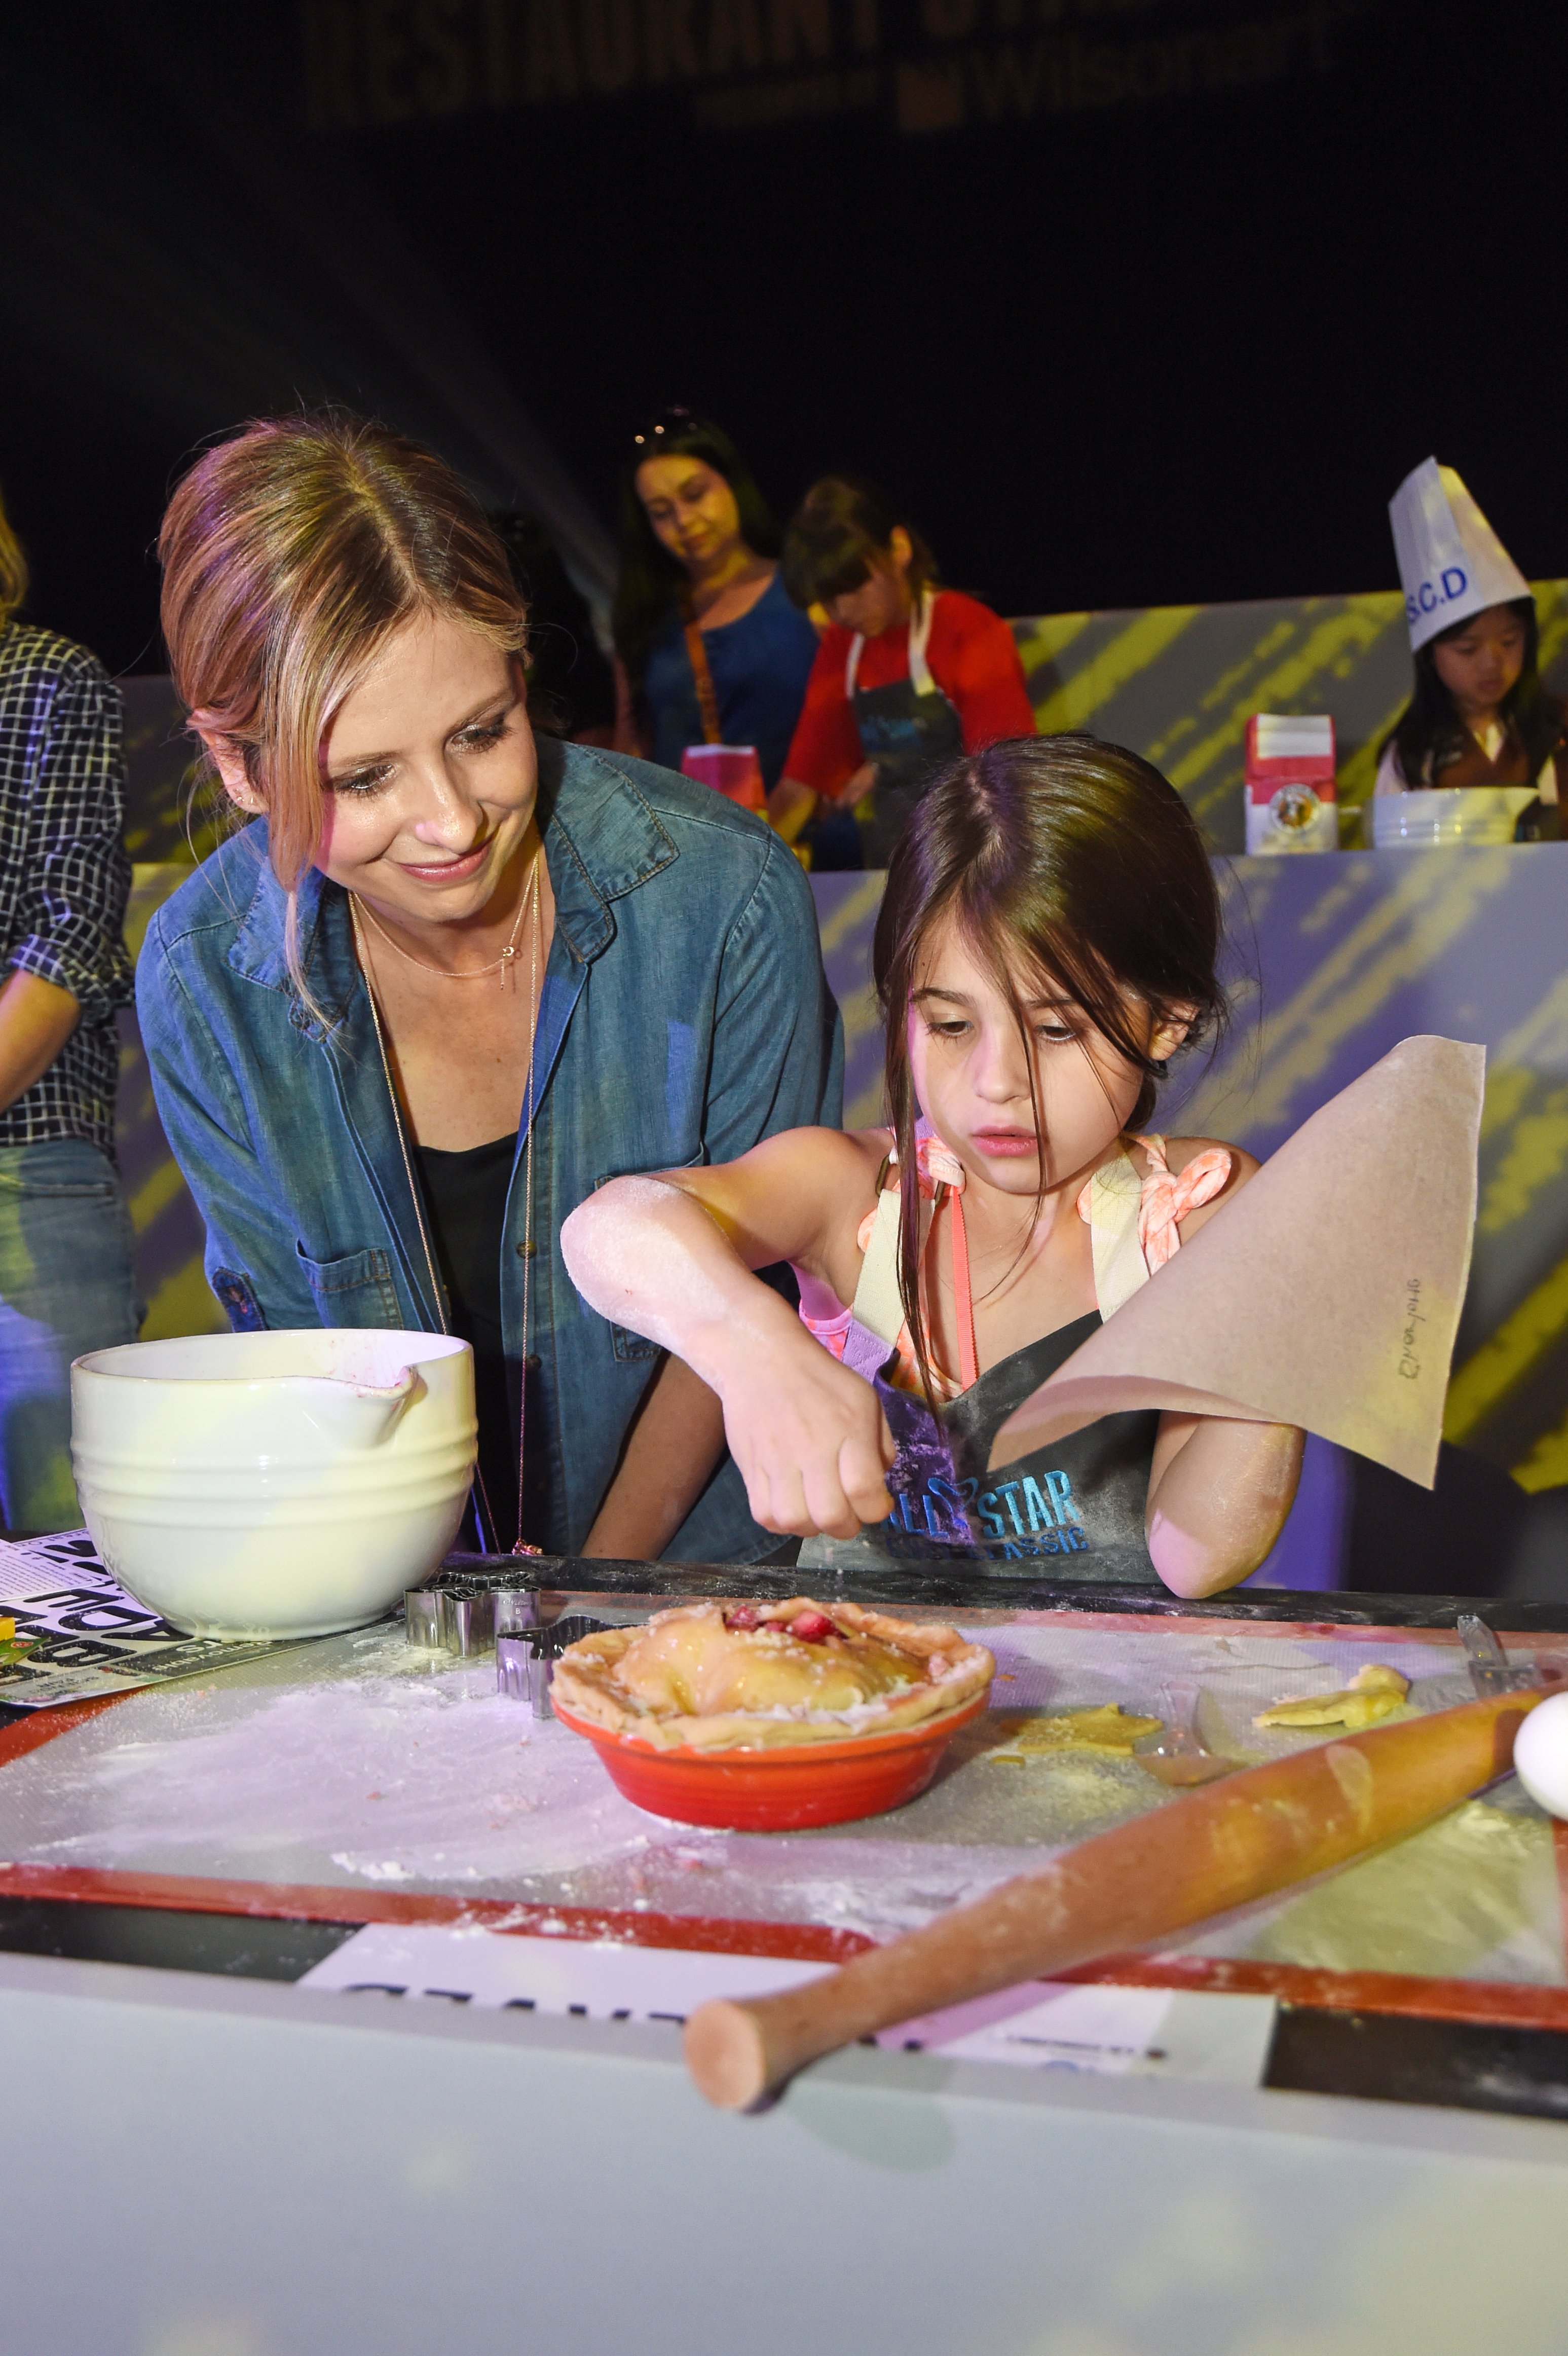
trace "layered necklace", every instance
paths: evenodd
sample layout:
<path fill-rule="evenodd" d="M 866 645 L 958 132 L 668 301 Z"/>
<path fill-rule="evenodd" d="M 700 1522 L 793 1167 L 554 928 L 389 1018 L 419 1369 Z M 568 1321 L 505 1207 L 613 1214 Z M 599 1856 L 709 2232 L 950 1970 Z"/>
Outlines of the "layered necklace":
<path fill-rule="evenodd" d="M 421 970 L 448 980 L 464 980 L 500 971 L 503 988 L 517 955 L 517 945 L 525 915 L 529 916 L 529 1019 L 525 1109 L 523 1294 L 518 1433 L 517 1535 L 512 1552 L 517 1555 L 538 1555 L 541 1550 L 523 1538 L 526 1458 L 527 1391 L 531 1334 L 531 1276 L 533 1260 L 535 1059 L 539 1000 L 540 886 L 541 842 L 531 862 L 510 939 L 498 958 L 483 968 L 453 971 L 414 958 L 379 923 L 370 908 L 351 893 L 349 902 L 356 951 L 366 982 L 373 1023 L 400 1147 L 441 1332 L 450 1335 L 444 1300 L 390 1064 L 385 1025 L 361 925 L 361 916 L 400 957 Z M 475 1484 L 493 1543 L 498 1528 L 476 1460 Z"/>
<path fill-rule="evenodd" d="M 360 915 L 396 954 L 418 969 L 448 980 L 464 981 L 500 971 L 505 988 L 507 975 L 517 955 L 517 939 L 525 916 L 531 905 L 537 921 L 539 893 L 538 863 L 539 855 L 537 851 L 526 883 L 510 938 L 497 959 L 481 968 L 455 969 L 432 965 L 412 956 L 382 926 L 368 905 L 351 894 L 357 931 Z"/>

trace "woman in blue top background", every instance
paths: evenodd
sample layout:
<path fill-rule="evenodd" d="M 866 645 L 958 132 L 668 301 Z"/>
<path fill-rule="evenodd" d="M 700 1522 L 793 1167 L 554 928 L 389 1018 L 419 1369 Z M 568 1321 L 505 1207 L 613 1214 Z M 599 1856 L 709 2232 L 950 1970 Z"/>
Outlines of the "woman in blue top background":
<path fill-rule="evenodd" d="M 613 609 L 613 632 L 624 688 L 621 746 L 677 771 L 686 747 L 705 743 L 704 712 L 686 633 L 695 624 L 708 666 L 724 744 L 756 747 L 764 786 L 771 789 L 782 772 L 818 643 L 812 623 L 788 600 L 779 573 L 780 531 L 749 469 L 727 434 L 681 408 L 662 412 L 635 434 L 622 487 L 621 570 Z"/>

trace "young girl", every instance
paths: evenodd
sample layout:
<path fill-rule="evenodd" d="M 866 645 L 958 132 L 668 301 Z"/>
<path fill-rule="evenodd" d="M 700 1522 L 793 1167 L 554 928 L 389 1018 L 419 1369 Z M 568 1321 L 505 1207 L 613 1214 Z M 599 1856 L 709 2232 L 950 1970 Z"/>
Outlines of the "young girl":
<path fill-rule="evenodd" d="M 1519 830 L 1525 839 L 1558 838 L 1560 780 L 1568 770 L 1564 703 L 1546 691 L 1539 676 L 1539 626 L 1531 588 L 1456 471 L 1428 458 L 1407 477 L 1391 503 L 1391 518 L 1405 601 L 1414 672 L 1412 700 L 1381 746 L 1374 793 L 1380 796 L 1417 789 L 1534 786 L 1538 798 L 1524 813 Z"/>
<path fill-rule="evenodd" d="M 833 626 L 823 636 L 780 783 L 769 804 L 775 821 L 786 833 L 816 796 L 845 812 L 857 809 L 865 867 L 884 868 L 914 808 L 938 771 L 961 754 L 1034 731 L 1034 717 L 1017 646 L 1006 623 L 977 600 L 940 585 L 932 551 L 887 495 L 856 478 L 830 477 L 814 485 L 790 525 L 784 553 L 784 582 L 797 605 L 825 609 Z"/>
<path fill-rule="evenodd" d="M 1249 1575 L 1269 1552 L 1295 1494 L 1303 1436 L 1295 1429 L 1176 1414 L 1116 1414 L 992 1474 L 989 1450 L 1005 1419 L 1256 1170 L 1250 1155 L 1206 1140 L 1164 1140 L 1145 1130 L 1167 1063 L 1222 1017 L 1217 894 L 1195 824 L 1175 791 L 1148 765 L 1122 749 L 1072 734 L 1001 743 L 949 768 L 923 801 L 893 858 L 875 939 L 874 970 L 886 1023 L 890 1128 L 848 1136 L 816 1128 L 776 1136 L 731 1164 L 614 1181 L 578 1208 L 561 1232 L 567 1269 L 592 1306 L 683 1357 L 720 1396 L 731 1450 L 763 1526 L 815 1540 L 803 1559 L 834 1561 L 833 1540 L 859 1540 L 853 1554 L 1049 1563 L 1052 1576 L 1161 1580 L 1182 1596 L 1211 1594 Z M 752 1272 L 788 1258 L 803 1294 L 799 1318 Z"/>
<path fill-rule="evenodd" d="M 1544 690 L 1538 669 L 1539 627 L 1533 596 L 1492 605 L 1423 642 L 1413 656 L 1414 679 L 1412 700 L 1381 747 L 1374 792 L 1380 795 L 1423 787 L 1534 785 L 1542 805 L 1558 805 L 1560 776 L 1568 765 L 1563 701 Z"/>

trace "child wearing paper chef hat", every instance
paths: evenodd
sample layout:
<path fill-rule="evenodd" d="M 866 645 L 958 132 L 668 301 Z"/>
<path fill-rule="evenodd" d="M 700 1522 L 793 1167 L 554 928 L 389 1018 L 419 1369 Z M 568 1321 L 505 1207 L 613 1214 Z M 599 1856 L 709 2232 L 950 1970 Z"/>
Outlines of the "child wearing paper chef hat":
<path fill-rule="evenodd" d="M 1381 746 L 1374 791 L 1381 795 L 1415 789 L 1535 785 L 1539 798 L 1520 821 L 1527 839 L 1558 835 L 1559 778 L 1568 776 L 1564 704 L 1544 691 L 1538 675 L 1538 616 L 1530 588 L 1457 473 L 1429 457 L 1405 479 L 1391 502 L 1390 510 L 1414 661 L 1413 700 Z"/>

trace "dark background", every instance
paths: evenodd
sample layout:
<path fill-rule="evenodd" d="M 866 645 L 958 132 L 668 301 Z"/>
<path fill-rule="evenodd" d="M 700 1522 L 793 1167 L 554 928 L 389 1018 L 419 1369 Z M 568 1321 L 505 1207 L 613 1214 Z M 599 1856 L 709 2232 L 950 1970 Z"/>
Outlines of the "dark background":
<path fill-rule="evenodd" d="M 642 412 L 681 399 L 728 423 L 781 509 L 827 466 L 872 471 L 909 502 L 953 579 L 1012 613 L 1392 587 L 1386 500 L 1406 470 L 1430 452 L 1460 468 L 1528 575 L 1568 573 L 1563 406 L 1568 331 L 1559 259 L 1563 140 L 1559 11 L 1373 0 L 1332 22 L 1323 68 L 1254 85 L 908 137 L 887 107 L 758 129 L 704 129 L 685 97 L 587 98 L 571 106 L 471 108 L 444 119 L 310 124 L 300 9 L 151 1 L 0 11 L 0 144 L 5 161 L 0 481 L 36 570 L 31 616 L 87 641 L 117 670 L 159 669 L 152 543 L 167 485 L 203 438 L 303 396 L 366 405 L 438 443 L 488 498 L 545 508 L 584 575 L 603 578 L 620 452 Z M 1074 0 L 1110 34 L 1166 26 L 1179 0 Z M 1238 0 L 1191 0 L 1180 22 L 1224 21 Z"/>

